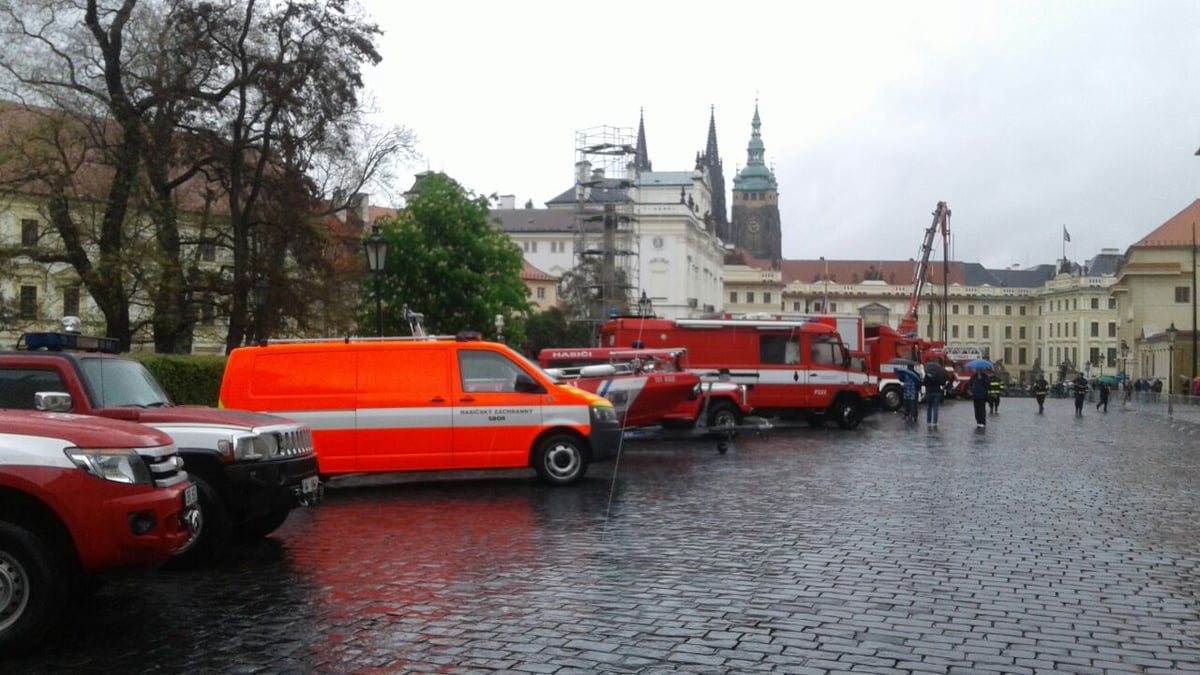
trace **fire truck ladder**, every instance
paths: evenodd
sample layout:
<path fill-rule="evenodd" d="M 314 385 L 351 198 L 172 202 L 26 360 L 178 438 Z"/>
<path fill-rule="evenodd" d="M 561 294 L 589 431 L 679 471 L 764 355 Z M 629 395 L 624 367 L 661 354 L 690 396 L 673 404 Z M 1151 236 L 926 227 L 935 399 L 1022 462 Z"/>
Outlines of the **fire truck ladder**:
<path fill-rule="evenodd" d="M 897 329 L 902 335 L 913 335 L 917 333 L 918 327 L 918 311 L 922 293 L 928 272 L 930 256 L 935 235 L 940 228 L 944 242 L 948 241 L 950 210 L 945 201 L 939 201 L 933 213 L 933 220 L 926 232 L 914 273 L 914 277 L 909 306 L 906 314 L 899 323 Z"/>

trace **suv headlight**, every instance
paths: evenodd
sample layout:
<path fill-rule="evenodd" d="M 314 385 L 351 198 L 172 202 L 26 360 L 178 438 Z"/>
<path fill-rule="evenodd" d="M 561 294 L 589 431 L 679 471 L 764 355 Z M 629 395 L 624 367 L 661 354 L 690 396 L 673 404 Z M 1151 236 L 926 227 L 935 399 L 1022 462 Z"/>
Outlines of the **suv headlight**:
<path fill-rule="evenodd" d="M 221 452 L 225 457 L 227 461 L 254 461 L 272 458 L 278 453 L 278 442 L 273 434 L 243 434 L 235 436 L 231 439 L 220 441 L 218 445 Z"/>
<path fill-rule="evenodd" d="M 153 479 L 150 470 L 141 456 L 131 449 L 122 448 L 110 449 L 69 448 L 64 451 L 67 456 L 77 467 L 98 478 L 121 483 L 139 485 L 152 485 Z"/>

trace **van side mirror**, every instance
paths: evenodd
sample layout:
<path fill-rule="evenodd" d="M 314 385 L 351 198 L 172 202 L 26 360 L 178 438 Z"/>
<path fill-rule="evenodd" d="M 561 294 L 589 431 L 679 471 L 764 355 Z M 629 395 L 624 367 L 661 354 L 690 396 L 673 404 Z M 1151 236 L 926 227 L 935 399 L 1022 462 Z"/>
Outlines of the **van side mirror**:
<path fill-rule="evenodd" d="M 521 393 L 542 394 L 546 392 L 545 388 L 528 374 L 524 372 L 519 372 L 516 377 L 514 384 L 514 388 L 517 393 Z"/>

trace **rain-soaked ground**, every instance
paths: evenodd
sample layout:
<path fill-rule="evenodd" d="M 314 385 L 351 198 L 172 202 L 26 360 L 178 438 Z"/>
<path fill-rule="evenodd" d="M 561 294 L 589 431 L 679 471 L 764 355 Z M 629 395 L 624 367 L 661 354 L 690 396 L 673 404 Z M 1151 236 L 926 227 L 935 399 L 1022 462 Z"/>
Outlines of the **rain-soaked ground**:
<path fill-rule="evenodd" d="M 217 570 L 160 574 L 112 582 L 78 610 L 41 654 L 0 665 L 7 672 L 389 672 L 646 673 L 831 672 L 1200 672 L 1200 452 L 1194 427 L 1123 409 L 1118 400 L 1105 415 L 1090 407 L 1077 419 L 1068 400 L 1052 399 L 1041 417 L 1032 399 L 1006 399 L 984 433 L 976 430 L 968 402 L 948 402 L 938 431 L 906 424 L 896 415 L 874 416 L 855 431 L 798 428 L 739 438 L 725 455 L 707 442 L 627 442 L 618 463 L 594 467 L 581 486 L 546 488 L 526 472 L 485 476 L 378 476 L 335 481 L 318 507 L 297 512 L 270 541 L 239 550 Z"/>

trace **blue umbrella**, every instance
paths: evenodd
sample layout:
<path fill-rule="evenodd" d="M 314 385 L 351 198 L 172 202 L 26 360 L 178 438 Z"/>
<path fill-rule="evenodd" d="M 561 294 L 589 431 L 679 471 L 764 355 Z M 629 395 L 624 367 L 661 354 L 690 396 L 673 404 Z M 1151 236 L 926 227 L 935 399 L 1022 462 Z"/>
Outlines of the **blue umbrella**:
<path fill-rule="evenodd" d="M 962 365 L 962 367 L 966 369 L 977 370 L 989 370 L 993 369 L 993 363 L 985 359 L 974 359 Z"/>

